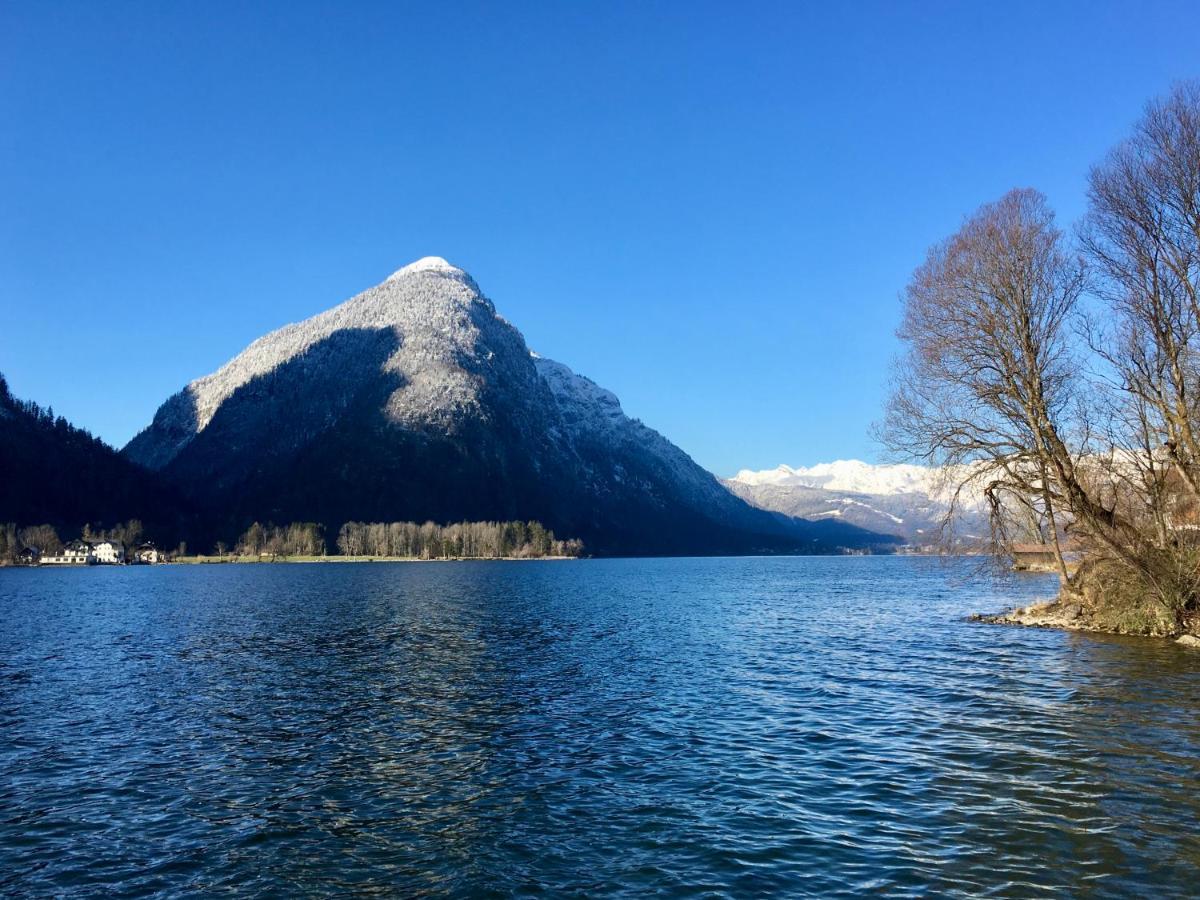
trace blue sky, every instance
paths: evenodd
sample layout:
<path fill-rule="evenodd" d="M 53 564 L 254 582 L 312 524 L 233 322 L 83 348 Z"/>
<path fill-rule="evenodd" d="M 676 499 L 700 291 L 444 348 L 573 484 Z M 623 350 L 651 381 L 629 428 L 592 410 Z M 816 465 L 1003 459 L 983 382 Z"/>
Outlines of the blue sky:
<path fill-rule="evenodd" d="M 467 269 L 533 347 L 616 391 L 627 408 L 718 473 L 881 454 L 867 433 L 883 402 L 903 285 L 929 245 L 955 229 L 965 214 L 1015 185 L 1041 188 L 1069 226 L 1083 211 L 1086 170 L 1123 136 L 1147 100 L 1179 78 L 1200 76 L 1200 3 L 696 3 L 311 4 L 4 2 L 0 8 L 0 364 L 13 388 L 120 446 L 146 424 L 161 400 L 271 329 L 330 307 L 423 255 L 440 255 Z"/>

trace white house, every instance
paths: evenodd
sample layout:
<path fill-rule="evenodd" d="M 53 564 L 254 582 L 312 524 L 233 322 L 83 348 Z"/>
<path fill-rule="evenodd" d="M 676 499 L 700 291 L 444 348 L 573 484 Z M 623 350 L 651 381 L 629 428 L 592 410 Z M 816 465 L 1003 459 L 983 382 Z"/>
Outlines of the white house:
<path fill-rule="evenodd" d="M 156 564 L 162 561 L 161 554 L 154 544 L 149 541 L 138 546 L 133 555 L 133 562 L 140 564 Z"/>
<path fill-rule="evenodd" d="M 97 560 L 91 544 L 81 541 L 73 541 L 65 546 L 56 554 L 42 555 L 40 565 L 86 565 L 95 564 Z"/>
<path fill-rule="evenodd" d="M 118 541 L 103 540 L 93 544 L 93 553 L 97 564 L 116 565 L 124 563 L 124 548 L 122 543 Z"/>

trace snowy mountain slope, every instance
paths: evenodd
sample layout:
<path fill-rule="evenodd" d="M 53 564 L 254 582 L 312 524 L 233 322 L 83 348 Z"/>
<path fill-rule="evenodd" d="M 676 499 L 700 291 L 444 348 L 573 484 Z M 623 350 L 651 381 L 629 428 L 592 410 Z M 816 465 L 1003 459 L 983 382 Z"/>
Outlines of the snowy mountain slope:
<path fill-rule="evenodd" d="M 761 508 L 811 520 L 836 519 L 878 532 L 896 535 L 911 544 L 931 543 L 938 538 L 952 490 L 942 472 L 916 465 L 872 465 L 856 460 L 840 460 L 808 467 L 793 468 L 785 465 L 762 471 L 743 470 L 723 483 L 732 493 Z M 965 494 L 960 500 L 960 514 L 956 520 L 955 531 L 958 536 L 968 538 L 986 533 L 986 514 L 978 494 Z"/>
<path fill-rule="evenodd" d="M 613 553 L 742 552 L 754 550 L 822 550 L 878 544 L 881 539 L 841 522 L 794 523 L 747 505 L 658 433 L 624 414 L 616 397 L 562 364 L 536 356 L 463 270 L 430 256 L 402 268 L 381 284 L 303 322 L 288 325 L 257 340 L 216 372 L 196 380 L 162 404 L 152 423 L 123 450 L 128 457 L 162 473 L 212 510 L 215 530 L 241 528 L 254 519 L 319 521 L 334 529 L 347 520 L 539 519 L 564 536 L 581 536 L 593 551 Z"/>
<path fill-rule="evenodd" d="M 933 496 L 942 493 L 942 477 L 938 471 L 924 466 L 905 464 L 871 465 L 858 460 L 840 460 L 809 467 L 791 467 L 783 465 L 771 470 L 758 471 L 742 470 L 730 480 L 749 485 L 798 485 L 835 491 L 846 491 L 863 494 L 886 495 L 919 493 Z"/>
<path fill-rule="evenodd" d="M 383 283 L 301 323 L 289 324 L 260 338 L 215 372 L 195 380 L 161 406 L 152 424 L 127 446 L 126 455 L 155 469 L 165 465 L 210 424 L 219 407 L 239 389 L 306 353 L 338 332 L 388 329 L 405 336 L 382 363 L 382 369 L 403 379 L 403 392 L 389 397 L 388 412 L 395 421 L 417 423 L 424 421 L 449 423 L 458 414 L 477 405 L 478 383 L 458 361 L 473 355 L 480 338 L 480 320 L 500 322 L 492 306 L 465 272 L 436 257 L 427 257 L 399 269 Z"/>
<path fill-rule="evenodd" d="M 740 507 L 729 507 L 723 495 L 728 494 L 718 479 L 695 463 L 687 454 L 656 431 L 625 415 L 616 396 L 562 364 L 534 354 L 535 367 L 553 394 L 563 425 L 578 449 L 581 445 L 594 444 L 609 450 L 636 449 L 646 452 L 662 466 L 665 475 L 686 488 L 687 494 L 711 510 L 740 512 Z"/>

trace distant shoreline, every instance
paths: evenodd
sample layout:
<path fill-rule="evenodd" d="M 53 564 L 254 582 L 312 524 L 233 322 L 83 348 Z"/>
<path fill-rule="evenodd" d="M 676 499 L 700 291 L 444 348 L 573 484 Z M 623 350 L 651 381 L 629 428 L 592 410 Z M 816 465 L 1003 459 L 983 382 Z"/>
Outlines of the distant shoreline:
<path fill-rule="evenodd" d="M 196 556 L 184 556 L 159 564 L 164 565 L 254 564 L 273 563 L 380 563 L 411 562 L 416 563 L 437 562 L 488 561 L 517 562 L 558 561 L 578 559 L 572 556 L 510 557 L 443 557 L 431 558 L 384 556 L 353 556 L 337 555 L 315 556 L 224 556 L 198 555 Z"/>

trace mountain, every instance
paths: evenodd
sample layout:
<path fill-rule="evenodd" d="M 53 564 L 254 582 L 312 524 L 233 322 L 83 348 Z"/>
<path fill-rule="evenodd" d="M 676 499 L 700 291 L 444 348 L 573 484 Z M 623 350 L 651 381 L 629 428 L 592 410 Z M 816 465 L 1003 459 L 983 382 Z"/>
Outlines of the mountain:
<path fill-rule="evenodd" d="M 156 471 L 208 509 L 215 531 L 229 536 L 253 521 L 320 521 L 333 531 L 346 521 L 537 519 L 564 537 L 581 537 L 592 553 L 646 554 L 781 551 L 825 552 L 894 542 L 839 522 L 797 522 L 750 507 L 658 433 L 624 414 L 617 397 L 561 364 L 535 355 L 465 272 L 436 256 L 406 265 L 380 284 L 323 313 L 263 336 L 214 373 L 198 379 L 164 402 L 147 428 L 122 451 L 129 459 Z"/>
<path fill-rule="evenodd" d="M 782 465 L 775 469 L 760 471 L 742 470 L 723 483 L 734 494 L 759 508 L 811 520 L 836 520 L 897 537 L 912 545 L 930 544 L 937 540 L 951 497 L 942 474 L 933 468 L 907 464 L 873 465 L 856 460 L 841 460 L 805 468 Z M 963 494 L 954 526 L 954 537 L 968 541 L 987 534 L 987 515 L 978 494 Z"/>
<path fill-rule="evenodd" d="M 163 543 L 174 543 L 189 527 L 186 503 L 178 492 L 163 483 L 157 476 L 125 458 L 107 444 L 35 404 L 13 398 L 5 379 L 0 375 L 0 522 L 23 525 L 51 524 L 65 536 L 77 534 L 85 522 L 97 527 L 110 526 L 135 518 L 144 521 L 148 533 Z"/>

